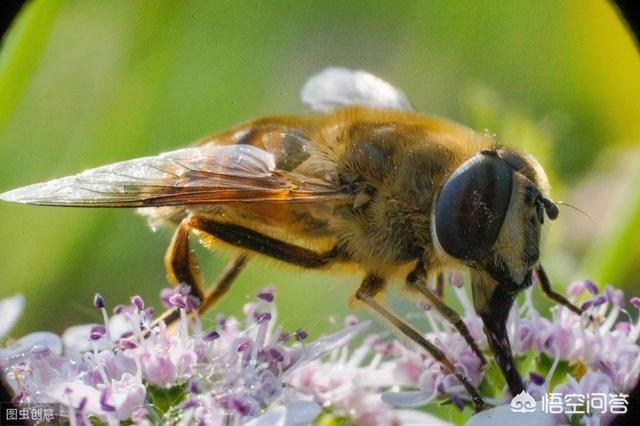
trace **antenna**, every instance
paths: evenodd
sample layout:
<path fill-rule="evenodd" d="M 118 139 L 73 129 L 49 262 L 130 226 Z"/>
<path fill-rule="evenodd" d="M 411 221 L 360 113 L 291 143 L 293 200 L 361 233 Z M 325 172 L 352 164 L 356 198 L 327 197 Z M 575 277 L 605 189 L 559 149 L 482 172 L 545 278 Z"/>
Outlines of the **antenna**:
<path fill-rule="evenodd" d="M 581 213 L 585 216 L 590 220 L 593 221 L 593 219 L 591 216 L 581 209 L 566 202 L 560 201 L 555 201 L 556 204 L 566 206 L 571 208 Z"/>

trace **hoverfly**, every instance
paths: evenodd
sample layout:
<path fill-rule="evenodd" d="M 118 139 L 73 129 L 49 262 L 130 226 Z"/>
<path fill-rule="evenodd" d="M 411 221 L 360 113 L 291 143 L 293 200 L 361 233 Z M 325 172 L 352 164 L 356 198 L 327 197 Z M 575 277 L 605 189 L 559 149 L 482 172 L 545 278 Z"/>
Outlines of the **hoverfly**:
<path fill-rule="evenodd" d="M 302 100 L 317 112 L 312 115 L 297 117 L 272 117 L 255 120 L 205 138 L 188 148 L 91 169 L 75 175 L 2 193 L 3 200 L 40 205 L 90 207 L 136 207 L 154 224 L 166 223 L 178 225 L 165 257 L 169 280 L 174 284 L 187 283 L 201 302 L 201 311 L 210 306 L 227 291 L 252 251 L 302 268 L 329 269 L 336 264 L 356 264 L 365 275 L 354 297 L 378 313 L 436 358 L 462 382 L 478 410 L 485 405 L 475 389 L 438 348 L 374 299 L 392 281 L 402 280 L 417 293 L 421 293 L 460 332 L 484 364 L 485 358 L 457 313 L 428 284 L 449 269 L 469 271 L 475 308 L 483 321 L 489 345 L 513 396 L 525 389 L 512 355 L 506 328 L 507 315 L 518 292 L 532 284 L 532 273 L 536 273 L 547 296 L 579 313 L 567 299 L 552 290 L 539 260 L 540 232 L 546 216 L 553 221 L 559 213 L 556 204 L 549 199 L 549 184 L 543 169 L 531 155 L 496 145 L 492 139 L 453 122 L 415 113 L 403 92 L 369 73 L 331 67 L 309 79 L 302 91 Z M 207 248 L 221 242 L 244 250 L 217 282 L 206 292 L 189 248 L 189 235 L 192 230 Z"/>

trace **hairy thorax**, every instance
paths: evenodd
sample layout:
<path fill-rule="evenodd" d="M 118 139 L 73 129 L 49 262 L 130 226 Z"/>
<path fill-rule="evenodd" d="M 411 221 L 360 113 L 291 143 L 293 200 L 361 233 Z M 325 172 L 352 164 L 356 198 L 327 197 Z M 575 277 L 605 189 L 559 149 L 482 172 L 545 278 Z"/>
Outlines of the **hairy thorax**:
<path fill-rule="evenodd" d="M 466 151 L 451 149 L 460 145 L 454 144 L 424 127 L 395 122 L 372 124 L 371 123 L 353 124 L 343 132 L 342 144 L 338 146 L 338 176 L 342 185 L 353 194 L 354 204 L 339 207 L 332 224 L 339 243 L 354 261 L 376 270 L 382 265 L 400 265 L 419 258 L 433 246 L 429 225 L 433 203 L 444 180 L 467 155 Z"/>

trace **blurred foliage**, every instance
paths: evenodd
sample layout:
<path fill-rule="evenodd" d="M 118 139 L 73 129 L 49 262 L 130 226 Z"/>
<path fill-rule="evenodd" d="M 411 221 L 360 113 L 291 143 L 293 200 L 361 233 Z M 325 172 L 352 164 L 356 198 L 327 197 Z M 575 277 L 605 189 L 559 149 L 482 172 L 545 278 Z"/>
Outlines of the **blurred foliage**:
<path fill-rule="evenodd" d="M 552 178 L 555 198 L 571 200 L 573 188 L 620 170 L 616 162 L 605 168 L 594 167 L 614 150 L 622 158 L 640 158 L 640 151 L 633 148 L 640 136 L 640 61 L 629 36 L 608 3 L 596 0 L 582 1 L 364 1 L 128 1 L 90 2 L 43 0 L 28 3 L 3 41 L 0 59 L 0 191 L 77 172 L 86 168 L 174 149 L 205 135 L 254 117 L 304 111 L 297 98 L 305 78 L 331 64 L 370 70 L 402 88 L 419 110 L 451 118 L 496 133 L 498 141 L 522 147 L 537 156 Z M 36 329 L 61 330 L 72 323 L 98 320 L 91 307 L 92 294 L 99 289 L 112 306 L 137 292 L 153 303 L 165 282 L 162 259 L 171 231 L 152 233 L 132 211 L 63 209 L 1 204 L 0 230 L 4 243 L 0 249 L 1 298 L 22 290 L 28 297 L 27 313 L 17 334 Z M 619 182 L 578 206 L 592 215 L 593 222 L 566 208 L 551 228 L 544 257 L 554 281 L 564 284 L 570 279 L 591 276 L 601 281 L 612 280 L 637 292 L 640 258 L 640 202 L 638 164 L 620 177 L 628 183 L 626 194 L 610 199 Z M 302 273 L 267 260 L 253 262 L 219 309 L 229 313 L 238 312 L 243 301 L 263 284 L 277 283 L 281 318 L 287 324 L 305 324 L 314 333 L 327 327 L 329 315 L 343 316 L 359 278 L 309 272 Z M 212 278 L 227 257 L 198 249 L 206 277 Z M 575 243 L 576 234 L 589 236 Z M 590 238 L 600 228 L 609 230 Z"/>

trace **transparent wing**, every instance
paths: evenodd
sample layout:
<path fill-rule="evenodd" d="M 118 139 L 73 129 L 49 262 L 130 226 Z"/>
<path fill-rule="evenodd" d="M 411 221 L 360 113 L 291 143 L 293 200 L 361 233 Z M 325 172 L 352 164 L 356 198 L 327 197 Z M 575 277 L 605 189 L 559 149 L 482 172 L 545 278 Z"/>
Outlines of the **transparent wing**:
<path fill-rule="evenodd" d="M 251 145 L 233 145 L 219 146 L 205 145 L 165 153 L 158 156 L 141 158 L 92 169 L 76 175 L 24 187 L 1 194 L 0 198 L 8 201 L 42 205 L 88 207 L 133 207 L 166 206 L 244 202 L 278 203 L 283 202 L 309 202 L 321 200 L 348 198 L 334 183 L 277 169 L 272 154 Z"/>
<path fill-rule="evenodd" d="M 334 67 L 330 67 L 308 79 L 301 92 L 302 102 L 309 105 L 312 109 L 327 112 L 337 107 L 352 105 L 359 105 L 371 107 L 404 110 L 409 110 L 413 109 L 404 93 L 385 81 L 365 71 Z"/>

